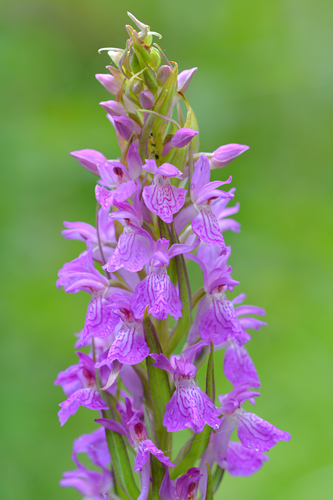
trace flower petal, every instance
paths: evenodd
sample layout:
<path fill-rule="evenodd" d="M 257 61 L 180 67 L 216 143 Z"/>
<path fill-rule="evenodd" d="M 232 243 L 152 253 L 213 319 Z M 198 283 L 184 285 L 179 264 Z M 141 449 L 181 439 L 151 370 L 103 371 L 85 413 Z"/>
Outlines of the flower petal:
<path fill-rule="evenodd" d="M 164 222 L 171 223 L 173 219 L 173 214 L 177 213 L 181 209 L 185 202 L 186 193 L 185 189 L 176 187 L 171 185 L 167 179 L 164 185 L 163 185 L 158 182 L 149 186 L 144 187 L 143 192 L 143 198 L 146 205 L 151 212 L 159 216 Z"/>
<path fill-rule="evenodd" d="M 196 217 L 192 221 L 192 229 L 195 234 L 203 241 L 209 245 L 216 246 L 218 245 L 224 249 L 225 245 L 217 219 L 210 206 L 206 205 L 206 206 L 201 207 L 199 212 Z"/>
<path fill-rule="evenodd" d="M 269 460 L 268 456 L 265 455 L 255 450 L 244 447 L 241 443 L 230 441 L 229 444 L 225 461 L 224 460 L 223 468 L 226 468 L 229 474 L 235 476 L 248 476 L 258 471 L 262 466 L 263 462 Z"/>
<path fill-rule="evenodd" d="M 289 441 L 291 437 L 289 433 L 281 430 L 254 414 L 241 409 L 242 410 L 237 411 L 237 417 L 239 421 L 238 436 L 243 446 L 253 449 L 260 452 L 265 452 L 274 446 L 280 440 Z"/>
<path fill-rule="evenodd" d="M 224 372 L 227 379 L 235 386 L 243 384 L 247 384 L 247 386 L 255 388 L 260 386 L 259 378 L 256 369 L 252 360 L 244 346 L 240 346 L 234 342 L 231 342 L 226 350 L 224 360 Z"/>

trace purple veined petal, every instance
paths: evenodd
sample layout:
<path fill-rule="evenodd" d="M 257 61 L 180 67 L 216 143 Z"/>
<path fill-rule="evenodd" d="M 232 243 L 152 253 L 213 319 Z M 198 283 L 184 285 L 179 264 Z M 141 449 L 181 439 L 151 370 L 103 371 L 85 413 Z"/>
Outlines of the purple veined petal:
<path fill-rule="evenodd" d="M 174 226 L 177 234 L 180 235 L 180 234 L 188 223 L 196 216 L 198 212 L 197 211 L 193 205 L 189 205 L 178 213 L 175 217 L 174 220 Z"/>
<path fill-rule="evenodd" d="M 149 354 L 149 349 L 147 344 L 143 337 L 143 330 L 140 335 L 139 331 L 141 325 L 127 325 L 124 323 L 120 330 L 117 333 L 114 341 L 108 352 L 107 361 L 108 365 L 116 359 L 123 364 L 133 365 L 142 362 Z"/>
<path fill-rule="evenodd" d="M 93 410 L 106 410 L 107 406 L 106 405 L 99 395 L 98 391 L 94 388 L 84 388 L 80 389 L 71 395 L 68 399 L 58 405 L 62 407 L 58 413 L 60 424 L 62 427 L 70 416 L 76 413 L 80 405 Z"/>
<path fill-rule="evenodd" d="M 139 96 L 138 96 L 140 104 L 143 109 L 149 110 L 153 108 L 155 104 L 155 100 L 154 96 L 149 90 L 145 90 L 145 91 L 140 92 Z"/>
<path fill-rule="evenodd" d="M 195 164 L 194 170 L 191 181 L 191 198 L 193 202 L 195 202 L 200 191 L 203 187 L 207 185 L 210 179 L 210 172 L 209 163 L 208 159 L 204 156 L 200 156 L 200 157 Z"/>
<path fill-rule="evenodd" d="M 92 299 L 88 305 L 87 313 L 84 328 L 84 332 L 82 338 L 81 337 L 83 347 L 84 346 L 88 345 L 92 337 L 106 338 L 112 334 L 119 323 L 119 317 L 109 308 L 110 304 L 102 295 L 98 295 Z"/>
<path fill-rule="evenodd" d="M 244 152 L 249 149 L 249 146 L 231 143 L 233 144 L 223 145 L 213 152 L 211 160 L 212 168 L 218 168 L 223 167 L 227 165 L 235 158 Z"/>
<path fill-rule="evenodd" d="M 230 177 L 225 181 L 214 181 L 208 183 L 200 189 L 196 196 L 196 204 L 199 205 L 203 204 L 211 199 L 215 202 L 214 198 L 232 199 L 235 196 L 229 191 L 225 191 L 217 189 L 219 187 L 223 185 L 232 181 L 232 176 L 228 176 Z"/>
<path fill-rule="evenodd" d="M 185 70 L 180 73 L 177 78 L 178 82 L 178 92 L 180 92 L 184 95 L 188 88 L 192 78 L 194 74 L 197 70 L 199 68 L 195 67 L 188 70 Z"/>
<path fill-rule="evenodd" d="M 240 319 L 239 317 L 239 322 L 243 329 L 245 330 L 250 329 L 254 329 L 258 331 L 263 326 L 267 326 L 267 323 L 261 320 L 255 318 L 247 317 L 241 317 Z"/>
<path fill-rule="evenodd" d="M 235 476 L 248 476 L 258 471 L 262 466 L 264 461 L 268 461 L 269 457 L 255 450 L 244 447 L 241 443 L 230 441 L 229 444 L 225 460 L 223 464 L 223 468 L 227 470 L 230 475 Z"/>
<path fill-rule="evenodd" d="M 107 467 L 111 460 L 106 440 L 104 428 L 98 428 L 93 432 L 89 434 L 84 434 L 78 438 L 74 440 L 73 450 L 74 454 L 87 453 L 91 461 L 96 465 L 102 468 Z"/>
<path fill-rule="evenodd" d="M 199 212 L 196 216 L 192 221 L 192 230 L 201 240 L 209 245 L 215 246 L 219 245 L 223 249 L 225 248 L 225 244 L 216 217 L 213 213 L 210 206 L 207 205 L 202 207 Z"/>
<path fill-rule="evenodd" d="M 211 305 L 202 316 L 199 329 L 200 329 L 200 334 L 203 339 L 211 339 L 216 344 L 224 342 L 229 338 L 241 344 L 243 339 L 243 331 L 238 321 L 231 303 L 225 298 L 220 300 L 213 298 Z"/>
<path fill-rule="evenodd" d="M 260 452 L 265 452 L 274 446 L 280 440 L 289 441 L 291 437 L 289 433 L 281 430 L 277 428 L 270 423 L 264 420 L 253 413 L 247 412 L 243 409 L 237 410 L 237 417 L 239 421 L 238 436 L 243 446 L 253 449 Z"/>
<path fill-rule="evenodd" d="M 117 132 L 119 133 L 120 137 L 127 141 L 129 140 L 132 134 L 133 133 L 137 135 L 139 135 L 141 131 L 141 127 L 133 120 L 130 118 L 126 116 L 113 116 L 113 120 L 114 126 Z"/>
<path fill-rule="evenodd" d="M 253 388 L 260 387 L 260 381 L 254 364 L 245 347 L 239 345 L 234 342 L 231 342 L 226 350 L 224 360 L 224 373 L 227 379 L 231 382 L 234 387 L 242 384 L 246 384 Z"/>
<path fill-rule="evenodd" d="M 173 466 L 168 457 L 164 455 L 162 451 L 157 448 L 151 440 L 147 439 L 140 442 L 138 446 L 136 460 L 135 459 L 134 471 L 141 471 L 144 465 L 149 458 L 150 453 L 154 455 L 160 462 L 167 466 Z"/>
<path fill-rule="evenodd" d="M 233 432 L 237 427 L 238 423 L 237 419 L 233 416 L 228 415 L 222 417 L 220 427 L 213 437 L 213 453 L 214 459 L 219 466 L 223 467 L 223 462 L 225 459 L 227 453 L 228 445 L 231 436 Z"/>
<path fill-rule="evenodd" d="M 104 164 L 107 160 L 105 156 L 101 153 L 95 150 L 91 149 L 82 149 L 84 150 L 74 151 L 69 154 L 79 161 L 79 163 L 94 174 L 99 175 L 99 172 L 97 166 L 99 164 Z"/>
<path fill-rule="evenodd" d="M 140 156 L 138 152 L 138 146 L 132 143 L 128 150 L 127 157 L 127 163 L 129 172 L 131 179 L 135 181 L 140 175 L 142 171 L 142 161 Z"/>
<path fill-rule="evenodd" d="M 151 253 L 152 241 L 150 235 L 144 230 L 137 228 L 130 224 L 129 226 L 125 227 L 123 233 L 119 236 L 118 244 L 115 250 L 105 267 L 110 272 L 114 272 L 123 267 L 130 272 L 136 272 L 142 270 L 145 265 L 149 262 Z"/>
<path fill-rule="evenodd" d="M 98 81 L 102 84 L 107 91 L 113 95 L 117 94 L 120 88 L 121 84 L 118 79 L 111 75 L 107 74 L 96 74 L 95 76 Z"/>
<path fill-rule="evenodd" d="M 167 429 L 168 433 L 181 430 L 188 428 L 192 429 L 195 433 L 201 433 L 206 424 L 215 429 L 219 427 L 220 422 L 218 418 L 220 413 L 207 395 L 191 381 L 189 386 L 178 386 L 172 397 L 166 406 L 166 411 L 163 420 L 163 424 Z"/>
<path fill-rule="evenodd" d="M 175 371 L 175 370 L 168 358 L 163 354 L 151 353 L 150 356 L 156 361 L 153 365 L 154 367 L 162 369 L 172 374 L 173 375 Z"/>
<path fill-rule="evenodd" d="M 99 103 L 111 116 L 128 116 L 128 114 L 126 110 L 123 105 L 119 102 L 112 100 L 108 100 L 110 101 L 103 101 Z"/>
<path fill-rule="evenodd" d="M 235 312 L 237 316 L 250 314 L 254 314 L 262 316 L 264 316 L 266 315 L 266 311 L 263 309 L 259 307 L 250 305 L 243 305 L 236 308 L 235 307 Z"/>
<path fill-rule="evenodd" d="M 158 182 L 149 186 L 144 187 L 143 192 L 143 198 L 146 205 L 151 212 L 159 216 L 164 222 L 171 223 L 173 219 L 173 214 L 177 213 L 181 209 L 185 202 L 186 193 L 185 189 L 172 186 L 169 181 L 166 181 L 164 185 L 163 185 Z"/>
<path fill-rule="evenodd" d="M 231 302 L 234 306 L 241 303 L 246 299 L 247 295 L 244 293 L 242 293 L 233 298 Z"/>
<path fill-rule="evenodd" d="M 79 240 L 84 242 L 89 241 L 93 243 L 97 241 L 97 233 L 96 228 L 91 225 L 87 223 L 81 222 L 72 222 L 64 221 L 63 225 L 67 228 L 60 233 L 67 239 L 72 239 Z"/>
<path fill-rule="evenodd" d="M 240 223 L 233 219 L 229 218 L 227 219 L 223 219 L 218 221 L 221 233 L 223 233 L 228 230 L 231 230 L 232 232 L 239 233 L 240 231 Z"/>
<path fill-rule="evenodd" d="M 127 430 L 123 425 L 116 421 L 110 419 L 104 418 L 100 418 L 102 419 L 95 419 L 95 421 L 104 427 L 104 428 L 120 434 L 128 438 L 129 438 L 129 434 Z"/>
<path fill-rule="evenodd" d="M 126 200 L 136 192 L 137 187 L 134 181 L 130 180 L 121 184 L 115 189 L 111 191 L 102 186 L 96 185 L 95 190 L 96 199 L 101 205 L 102 209 L 106 210 L 110 208 L 115 202 L 121 202 Z"/>
<path fill-rule="evenodd" d="M 157 273 L 151 272 L 146 278 L 137 285 L 132 298 L 131 305 L 134 315 L 138 319 L 143 318 L 145 308 L 149 305 L 149 312 L 158 320 L 166 319 L 169 313 L 171 315 L 177 320 L 181 315 L 182 304 L 179 298 L 175 287 L 172 283 L 169 276 L 165 272 Z"/>

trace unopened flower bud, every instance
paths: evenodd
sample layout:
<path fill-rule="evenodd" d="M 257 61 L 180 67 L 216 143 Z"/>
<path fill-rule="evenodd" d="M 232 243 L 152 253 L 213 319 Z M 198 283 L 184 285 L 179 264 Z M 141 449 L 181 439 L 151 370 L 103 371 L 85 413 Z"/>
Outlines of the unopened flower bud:
<path fill-rule="evenodd" d="M 158 70 L 156 69 L 159 68 L 161 61 L 161 56 L 159 50 L 154 47 L 151 47 L 150 53 L 151 57 L 150 67 L 154 70 Z"/>
<path fill-rule="evenodd" d="M 162 87 L 166 82 L 170 76 L 172 72 L 172 68 L 170 66 L 166 65 L 161 65 L 157 72 L 157 81 L 158 85 Z"/>
<path fill-rule="evenodd" d="M 110 101 L 103 101 L 99 103 L 111 116 L 127 116 L 127 112 L 122 104 L 118 102 L 113 100 L 108 100 Z"/>
<path fill-rule="evenodd" d="M 140 104 L 143 109 L 151 109 L 154 107 L 155 103 L 155 99 L 153 95 L 150 91 L 144 91 L 139 94 L 139 100 Z"/>
<path fill-rule="evenodd" d="M 131 91 L 135 94 L 139 94 L 143 89 L 143 85 L 142 81 L 138 80 L 135 80 L 133 84 L 131 86 Z"/>
<path fill-rule="evenodd" d="M 235 158 L 245 151 L 249 149 L 249 146 L 237 144 L 231 144 L 223 145 L 213 152 L 211 159 L 210 157 L 211 168 L 219 168 L 223 167 L 227 165 Z"/>
<path fill-rule="evenodd" d="M 113 95 L 117 94 L 120 88 L 120 86 L 119 82 L 114 76 L 106 74 L 96 74 L 95 76 L 98 81 L 102 84 L 107 91 Z"/>
<path fill-rule="evenodd" d="M 148 88 L 153 94 L 158 92 L 158 85 L 156 80 L 156 76 L 154 72 L 151 68 L 148 67 L 143 73 L 144 79 L 146 84 Z"/>
<path fill-rule="evenodd" d="M 188 88 L 192 78 L 195 72 L 196 72 L 198 68 L 196 67 L 191 69 L 182 71 L 178 76 L 178 92 L 181 92 L 183 95 L 187 90 Z"/>

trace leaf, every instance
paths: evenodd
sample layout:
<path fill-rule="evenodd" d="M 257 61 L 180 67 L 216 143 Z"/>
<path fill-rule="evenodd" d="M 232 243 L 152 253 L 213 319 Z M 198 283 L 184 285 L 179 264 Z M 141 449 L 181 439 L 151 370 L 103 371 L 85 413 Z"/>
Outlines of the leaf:
<path fill-rule="evenodd" d="M 206 393 L 213 403 L 214 405 L 215 403 L 215 387 L 214 366 L 214 346 L 212 340 L 211 342 L 210 349 L 210 353 L 208 361 L 206 379 Z"/>
<path fill-rule="evenodd" d="M 211 470 L 209 465 L 206 461 L 207 472 L 208 476 L 207 480 L 206 499 L 207 500 L 213 500 L 213 492 L 212 475 Z"/>
<path fill-rule="evenodd" d="M 115 474 L 115 479 L 123 493 L 127 494 L 130 500 L 136 500 L 139 494 L 139 490 L 135 482 L 131 463 L 129 459 L 125 442 L 122 435 L 105 428 L 106 438 Z M 101 384 L 98 370 L 96 370 L 96 381 L 100 395 L 109 407 L 109 409 L 102 411 L 103 418 L 107 418 L 117 420 L 117 413 L 114 408 L 115 404 L 114 397 L 111 395 L 101 390 Z M 95 361 L 95 347 L 93 342 L 93 355 Z"/>
<path fill-rule="evenodd" d="M 127 494 L 131 500 L 136 500 L 139 494 L 139 490 L 135 483 L 133 475 L 132 466 L 129 459 L 125 443 L 123 437 L 118 433 L 105 429 L 107 443 L 108 445 L 115 473 L 115 478 L 121 490 Z M 116 419 L 114 413 L 110 409 L 102 412 L 104 418 Z"/>
<path fill-rule="evenodd" d="M 213 491 L 215 494 L 223 478 L 225 471 L 226 470 L 222 468 L 218 465 L 217 464 L 216 469 L 213 475 Z"/>
<path fill-rule="evenodd" d="M 208 445 L 210 437 L 211 429 L 208 425 L 206 425 L 203 432 L 199 434 L 196 434 L 186 443 L 177 457 L 175 463 L 176 464 L 175 468 L 171 470 L 170 475 L 171 479 L 176 479 L 177 477 L 186 473 L 188 469 L 195 466 L 195 462 L 202 457 Z"/>
<path fill-rule="evenodd" d="M 167 372 L 159 369 L 153 366 L 154 361 L 149 355 L 146 360 L 149 390 L 151 398 L 153 411 L 153 421 L 159 448 L 168 455 L 171 453 L 171 444 L 172 434 L 167 432 L 163 424 L 163 419 L 166 407 L 167 404 L 171 397 L 171 392 Z M 146 309 L 145 316 L 143 322 L 145 335 L 145 339 L 147 343 L 151 353 L 161 354 L 162 350 L 155 330 L 151 322 Z"/>
<path fill-rule="evenodd" d="M 179 292 L 179 296 L 182 303 L 182 317 L 179 319 L 175 329 L 169 341 L 167 348 L 167 355 L 169 358 L 181 340 L 188 331 L 191 324 L 191 293 L 185 260 L 183 255 L 174 256 L 176 262 L 177 270 Z M 171 232 L 173 243 L 180 243 L 172 222 L 171 227 Z"/>

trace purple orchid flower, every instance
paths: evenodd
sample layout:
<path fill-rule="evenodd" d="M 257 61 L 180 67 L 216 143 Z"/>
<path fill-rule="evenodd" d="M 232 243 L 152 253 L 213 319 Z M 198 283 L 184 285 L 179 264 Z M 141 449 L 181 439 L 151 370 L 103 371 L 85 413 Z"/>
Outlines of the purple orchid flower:
<path fill-rule="evenodd" d="M 143 221 L 139 198 L 139 192 L 138 190 L 132 205 L 127 202 L 115 203 L 118 210 L 113 212 L 109 217 L 113 220 L 118 220 L 124 227 L 123 233 L 120 235 L 116 249 L 109 258 L 107 263 L 103 268 L 110 272 L 114 272 L 123 268 L 133 273 L 141 270 L 149 261 L 152 251 L 154 243 L 149 233 L 141 228 Z"/>
<path fill-rule="evenodd" d="M 108 66 L 108 68 L 112 74 L 97 74 L 95 75 L 96 79 L 100 82 L 109 93 L 116 96 L 121 87 L 123 80 L 123 78 L 119 70 L 110 66 Z"/>
<path fill-rule="evenodd" d="M 62 481 L 61 479 L 59 484 L 63 487 L 72 487 L 79 491 L 79 493 L 83 496 L 82 500 L 106 500 L 109 491 L 113 484 L 111 473 L 108 469 L 103 469 L 102 473 L 95 471 L 89 470 L 83 465 L 79 463 L 78 469 L 72 471 L 64 472 Z"/>
<path fill-rule="evenodd" d="M 182 476 L 175 481 L 172 481 L 170 478 L 168 469 L 166 468 L 165 474 L 160 487 L 159 494 L 161 500 L 197 500 L 197 493 L 200 479 L 202 476 L 198 468 L 192 467 L 194 468 L 189 469 L 186 474 Z"/>
<path fill-rule="evenodd" d="M 121 103 L 113 100 L 108 100 L 110 101 L 103 101 L 99 103 L 111 116 L 128 116 L 128 113 L 124 107 Z"/>
<path fill-rule="evenodd" d="M 59 278 L 56 283 L 58 288 L 64 287 L 65 291 L 69 293 L 76 293 L 79 291 L 85 291 L 92 294 L 92 298 L 88 305 L 83 334 L 82 333 L 81 340 L 83 346 L 88 344 L 92 336 L 97 337 L 105 338 L 111 335 L 119 320 L 108 307 L 110 298 L 113 291 L 109 286 L 109 282 L 107 278 L 100 273 L 94 266 L 93 261 L 91 243 L 87 241 L 88 249 L 77 258 L 70 262 L 65 264 L 58 274 Z"/>
<path fill-rule="evenodd" d="M 114 339 L 111 346 L 108 351 L 95 366 L 99 368 L 106 365 L 113 374 L 113 365 L 116 359 L 120 365 L 116 364 L 116 369 L 118 373 L 123 365 L 133 365 L 142 362 L 149 354 L 149 348 L 144 338 L 144 334 L 142 321 L 136 320 L 131 309 L 131 296 L 119 293 L 113 296 L 114 303 L 109 306 L 117 317 L 118 316 L 119 322 L 117 327 L 114 332 Z M 103 389 L 108 389 L 114 383 L 115 379 L 112 375 Z"/>
<path fill-rule="evenodd" d="M 72 222 L 64 221 L 64 225 L 66 229 L 62 231 L 62 235 L 67 239 L 73 239 L 85 242 L 90 242 L 92 247 L 93 255 L 93 259 L 103 263 L 103 257 L 107 259 L 114 249 L 108 244 L 116 242 L 114 223 L 108 216 L 108 212 L 102 209 L 100 209 L 98 213 L 98 219 L 99 241 L 98 238 L 97 231 L 95 227 L 87 223 L 81 222 Z M 103 256 L 101 255 L 100 244 L 102 248 Z"/>
<path fill-rule="evenodd" d="M 74 151 L 70 153 L 73 157 L 77 159 L 81 165 L 85 167 L 88 170 L 97 175 L 99 175 L 99 171 L 97 165 L 106 163 L 107 160 L 103 154 L 95 150 L 89 149 L 83 149 L 85 150 Z"/>
<path fill-rule="evenodd" d="M 126 402 L 126 409 L 122 411 L 118 408 L 121 414 L 122 423 L 108 419 L 97 419 L 96 421 L 106 428 L 114 432 L 118 432 L 127 438 L 131 446 L 135 449 L 136 455 L 134 467 L 134 471 L 141 472 L 141 493 L 137 500 L 146 500 L 149 492 L 150 476 L 150 454 L 154 455 L 161 463 L 168 467 L 173 466 L 168 457 L 159 449 L 155 445 L 147 436 L 147 432 L 144 423 L 141 421 L 142 413 L 133 409 L 130 401 L 127 397 Z"/>
<path fill-rule="evenodd" d="M 149 260 L 149 273 L 147 277 L 136 286 L 132 299 L 131 305 L 135 318 L 139 319 L 143 318 L 145 308 L 149 305 L 149 313 L 159 320 L 166 319 L 169 313 L 176 319 L 180 319 L 181 315 L 182 304 L 175 287 L 171 281 L 167 273 L 167 268 L 171 259 L 177 255 L 190 252 L 197 246 L 197 242 L 190 246 L 179 244 L 173 244 L 168 251 L 169 241 L 163 238 L 158 240 L 155 244 Z"/>
<path fill-rule="evenodd" d="M 58 414 L 61 426 L 63 426 L 70 416 L 76 413 L 80 405 L 93 410 L 105 410 L 107 407 L 99 394 L 96 383 L 94 361 L 86 354 L 78 352 L 79 360 L 78 365 L 71 365 L 67 370 L 60 372 L 54 384 L 61 385 L 66 395 L 70 397 L 66 400 L 58 405 L 62 407 Z"/>
<path fill-rule="evenodd" d="M 166 163 L 163 164 L 159 167 L 157 167 L 155 160 L 147 160 L 143 168 L 147 171 L 154 174 L 153 183 L 149 186 L 145 186 L 143 189 L 143 199 L 146 205 L 151 212 L 159 216 L 164 222 L 171 223 L 173 219 L 173 214 L 177 213 L 182 207 L 184 204 L 187 190 L 174 186 L 170 183 L 170 178 L 182 178 L 182 172 L 172 164 Z"/>
<path fill-rule="evenodd" d="M 254 397 L 259 396 L 260 393 L 248 390 L 250 385 L 244 384 L 235 388 L 228 394 L 219 396 L 219 400 L 221 404 L 221 412 L 223 416 L 219 431 L 216 435 L 214 444 L 215 460 L 219 463 L 226 458 L 228 441 L 233 430 L 238 429 L 237 433 L 242 445 L 247 448 L 250 448 L 259 452 L 266 452 L 280 440 L 289 441 L 291 436 L 288 432 L 282 431 L 253 413 L 248 412 L 240 406 L 247 400 L 254 404 Z"/>
<path fill-rule="evenodd" d="M 180 212 L 175 219 L 175 227 L 178 235 L 188 223 L 192 220 L 192 230 L 202 241 L 211 246 L 218 246 L 225 250 L 225 245 L 218 221 L 212 209 L 214 201 L 220 198 L 229 199 L 233 198 L 233 193 L 216 189 L 224 184 L 230 183 L 232 179 L 231 175 L 227 181 L 217 181 L 209 182 L 210 174 L 209 161 L 205 156 L 201 156 L 196 162 L 191 182 L 191 198 L 193 205 L 190 205 Z"/>
<path fill-rule="evenodd" d="M 111 463 L 111 459 L 106 439 L 105 432 L 104 428 L 100 427 L 93 432 L 88 434 L 84 434 L 75 440 L 73 446 L 73 460 L 78 463 L 77 455 L 81 453 L 86 453 L 93 464 L 103 469 L 105 469 Z"/>
<path fill-rule="evenodd" d="M 181 356 L 174 356 L 171 363 L 164 354 L 149 354 L 155 361 L 154 366 L 169 372 L 173 375 L 176 389 L 172 397 L 166 406 L 166 410 L 163 420 L 163 424 L 169 433 L 190 428 L 196 433 L 201 433 L 206 424 L 216 430 L 219 426 L 219 412 L 208 396 L 197 386 L 194 379 L 197 369 L 195 365 L 191 362 L 196 351 L 206 345 L 208 342 L 202 341 L 186 349 Z"/>

